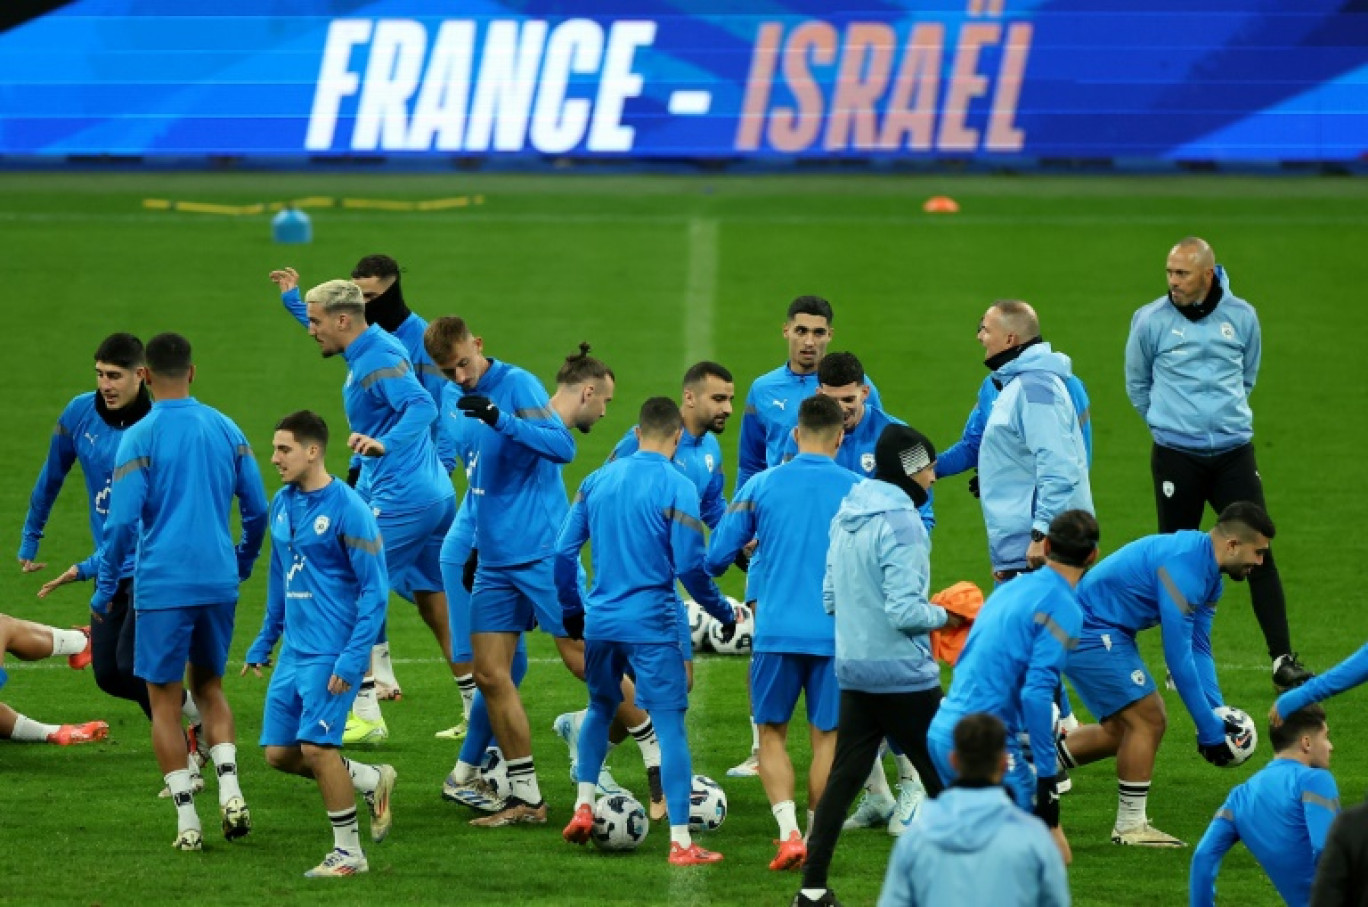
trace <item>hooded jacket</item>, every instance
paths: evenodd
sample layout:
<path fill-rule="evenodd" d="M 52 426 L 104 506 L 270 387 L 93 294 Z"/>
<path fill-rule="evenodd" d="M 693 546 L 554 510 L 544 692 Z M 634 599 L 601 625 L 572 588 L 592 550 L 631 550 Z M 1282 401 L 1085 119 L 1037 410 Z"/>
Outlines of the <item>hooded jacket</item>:
<path fill-rule="evenodd" d="M 991 565 L 998 571 L 1026 568 L 1032 529 L 1047 532 L 1053 518 L 1072 508 L 1093 512 L 1086 443 L 1066 383 L 1071 374 L 1071 360 L 1043 342 L 1032 346 L 994 372 L 994 379 L 1002 388 L 987 420 L 979 453 L 980 499 L 987 532 Z"/>
<path fill-rule="evenodd" d="M 939 687 L 939 668 L 932 656 L 928 632 L 945 624 L 946 611 L 928 601 L 930 577 L 930 541 L 913 501 L 905 492 L 886 482 L 867 478 L 855 485 L 845 497 L 831 525 L 823 589 L 823 607 L 836 618 L 836 674 L 841 689 L 875 693 L 917 692 Z"/>
<path fill-rule="evenodd" d="M 1208 455 L 1216 455 L 1251 442 L 1253 414 L 1247 399 L 1255 384 L 1261 360 L 1261 330 L 1254 306 L 1230 293 L 1228 274 L 1218 265 L 1215 274 L 1221 294 L 1213 311 L 1193 322 L 1165 296 L 1139 309 L 1133 317 L 1125 353 L 1126 393 L 1159 445 Z"/>
<path fill-rule="evenodd" d="M 991 904 L 995 907 L 1053 907 L 1070 904 L 1066 872 L 1061 856 L 1043 822 L 1017 807 L 1000 786 L 978 788 L 953 786 L 922 805 L 919 819 L 901 836 L 892 853 L 878 907 L 925 907 L 929 905 Z"/>

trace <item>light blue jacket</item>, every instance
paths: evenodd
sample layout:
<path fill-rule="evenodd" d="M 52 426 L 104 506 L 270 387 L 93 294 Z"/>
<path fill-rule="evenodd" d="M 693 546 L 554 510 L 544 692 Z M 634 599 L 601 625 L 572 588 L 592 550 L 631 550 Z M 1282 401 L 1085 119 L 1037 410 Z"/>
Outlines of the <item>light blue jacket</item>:
<path fill-rule="evenodd" d="M 994 376 L 989 374 L 980 385 L 975 406 L 968 417 L 960 440 L 944 451 L 939 453 L 935 465 L 935 473 L 938 478 L 955 476 L 978 466 L 979 450 L 988 416 L 1000 392 L 993 380 Z M 1064 382 L 1074 405 L 1084 440 L 1088 464 L 1091 469 L 1093 453 L 1093 431 L 1091 422 L 1090 399 L 1082 382 L 1076 375 L 1070 375 Z"/>
<path fill-rule="evenodd" d="M 1061 855 L 1042 821 L 1017 807 L 1001 786 L 977 788 L 953 786 L 922 805 L 919 817 L 899 839 L 892 853 L 878 907 L 925 907 L 947 905 L 992 905 L 996 907 L 1055 907 L 1070 904 L 1067 876 Z"/>
<path fill-rule="evenodd" d="M 939 687 L 939 669 L 931 654 L 928 632 L 946 624 L 946 610 L 929 602 L 930 566 L 930 541 L 914 504 L 905 492 L 889 483 L 867 478 L 850 490 L 832 522 L 823 588 L 823 606 L 836 617 L 836 672 L 840 689 L 876 693 L 917 692 Z"/>
<path fill-rule="evenodd" d="M 979 453 L 980 498 L 988 538 L 990 558 L 994 570 L 1025 569 L 1031 530 L 1047 532 L 1052 519 L 1071 508 L 1092 512 L 1087 450 L 1075 405 L 1065 385 L 1072 372 L 1069 357 L 1053 351 L 1048 342 L 1033 345 L 993 374 L 1002 389 L 989 414 Z"/>
<path fill-rule="evenodd" d="M 1211 314 L 1195 322 L 1188 320 L 1165 296 L 1139 309 L 1133 317 L 1125 355 L 1126 388 L 1131 402 L 1149 427 L 1155 442 L 1163 446 L 1212 456 L 1251 442 L 1253 415 L 1247 399 L 1255 385 L 1261 358 L 1261 332 L 1255 308 L 1230 292 L 1228 275 L 1220 266 L 1215 270 L 1224 295 Z"/>

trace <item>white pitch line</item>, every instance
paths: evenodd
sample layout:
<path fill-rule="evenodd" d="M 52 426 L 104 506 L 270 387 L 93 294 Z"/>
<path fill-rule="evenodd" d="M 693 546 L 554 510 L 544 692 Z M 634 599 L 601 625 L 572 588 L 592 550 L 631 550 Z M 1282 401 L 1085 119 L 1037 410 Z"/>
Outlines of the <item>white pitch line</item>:
<path fill-rule="evenodd" d="M 699 361 L 711 358 L 713 354 L 714 313 L 719 253 L 718 242 L 718 221 L 713 218 L 694 217 L 690 219 L 688 226 L 686 284 L 683 310 L 685 347 L 685 369 Z"/>

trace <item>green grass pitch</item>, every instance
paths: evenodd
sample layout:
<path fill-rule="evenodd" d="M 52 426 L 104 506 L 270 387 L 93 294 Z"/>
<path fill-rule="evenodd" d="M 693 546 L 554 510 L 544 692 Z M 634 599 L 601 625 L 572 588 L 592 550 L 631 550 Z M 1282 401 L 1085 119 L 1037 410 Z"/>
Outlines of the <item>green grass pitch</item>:
<path fill-rule="evenodd" d="M 0 576 L 0 609 L 56 625 L 83 623 L 90 587 L 67 587 L 42 603 L 33 596 L 44 575 L 21 576 L 14 558 L 28 497 L 57 415 L 71 396 L 92 388 L 91 353 L 106 333 L 182 331 L 196 345 L 196 396 L 233 416 L 256 446 L 270 493 L 279 485 L 267 461 L 273 422 L 291 409 L 317 408 L 341 434 L 341 362 L 327 361 L 281 308 L 267 272 L 291 264 L 309 284 L 345 274 L 363 253 L 386 252 L 401 260 L 409 304 L 426 317 L 459 312 L 485 337 L 488 352 L 551 378 L 560 360 L 586 338 L 619 375 L 616 400 L 565 473 L 570 488 L 602 461 L 647 395 L 674 394 L 689 361 L 715 357 L 737 374 L 738 414 L 722 440 L 732 478 L 740 404 L 751 379 L 783 361 L 782 311 L 795 294 L 821 293 L 837 307 L 833 346 L 861 356 L 890 409 L 946 446 L 957 437 L 984 372 L 974 334 L 979 315 L 995 297 L 1024 297 L 1039 308 L 1046 338 L 1071 355 L 1092 396 L 1097 452 L 1092 482 L 1107 551 L 1154 528 L 1146 431 L 1124 397 L 1121 355 L 1132 311 L 1163 292 L 1163 258 L 1174 240 L 1194 232 L 1212 241 L 1238 292 L 1257 305 L 1264 328 L 1264 365 L 1254 400 L 1257 451 L 1274 519 L 1295 644 L 1312 669 L 1323 670 L 1360 646 L 1366 634 L 1362 526 L 1366 391 L 1359 297 L 1368 281 L 1368 183 L 1346 179 L 953 177 L 696 177 L 4 174 L 0 179 L 8 363 L 0 504 L 11 560 Z M 385 707 L 393 738 L 367 757 L 395 764 L 400 775 L 391 840 L 370 850 L 370 875 L 336 883 L 300 877 L 330 846 L 328 824 L 312 784 L 270 771 L 254 746 L 266 682 L 235 675 L 262 614 L 264 567 L 243 589 L 227 692 L 237 715 L 244 787 L 255 814 L 252 836 L 231 846 L 212 834 L 202 856 L 172 852 L 174 827 L 140 713 L 54 661 L 29 667 L 10 659 L 5 701 L 40 721 L 110 720 L 108 743 L 72 749 L 0 743 L 0 901 L 311 903 L 321 895 L 344 902 L 787 904 L 800 879 L 767 871 L 775 829 L 758 780 L 725 780 L 731 814 L 707 844 L 727 854 L 721 866 L 676 872 L 664 864 L 666 833 L 659 825 L 638 854 L 612 858 L 563 845 L 558 833 L 573 801 L 564 748 L 549 730 L 554 716 L 585 701 L 540 636 L 524 692 L 552 822 L 547 827 L 478 832 L 438 791 L 458 748 L 432 734 L 458 720 L 457 693 L 416 615 L 396 599 L 390 624 L 405 701 Z M 1070 886 L 1079 905 L 1181 904 L 1191 852 L 1123 851 L 1107 841 L 1116 802 L 1112 764 L 1081 769 L 1063 810 L 1075 853 Z M 1194 844 L 1227 791 L 1268 759 L 1267 745 L 1246 767 L 1218 772 L 1194 753 L 1192 724 L 1175 694 L 1166 694 L 1170 723 L 1149 808 L 1156 825 Z M 483 193 L 482 207 L 424 213 L 336 209 L 314 211 L 315 243 L 306 247 L 273 246 L 265 218 L 144 211 L 146 196 L 234 204 L 318 195 L 417 200 Z M 720 778 L 748 749 L 743 660 L 702 658 L 690 718 L 695 770 Z M 1272 700 L 1267 661 L 1244 587 L 1229 589 L 1216 625 L 1217 662 L 1227 699 L 1261 719 Z M 933 584 L 989 580 L 981 518 L 960 477 L 938 486 Z M 1368 785 L 1368 742 L 1362 690 L 1330 703 L 1335 772 L 1345 801 L 1359 801 Z M 869 831 L 843 838 L 831 880 L 847 905 L 875 902 L 892 839 Z M 81 481 L 73 475 L 52 517 L 42 553 L 50 577 L 89 551 Z M 1277 895 L 1249 856 L 1237 848 L 1220 877 L 1222 903 L 1272 904 Z M 639 758 L 630 744 L 610 760 L 618 779 L 639 792 L 645 784 Z M 962 214 L 925 216 L 920 202 L 934 193 L 956 197 Z M 217 828 L 212 785 L 198 804 L 208 832 Z M 1150 665 L 1162 670 L 1157 638 L 1145 640 Z M 341 444 L 331 466 L 346 469 Z"/>

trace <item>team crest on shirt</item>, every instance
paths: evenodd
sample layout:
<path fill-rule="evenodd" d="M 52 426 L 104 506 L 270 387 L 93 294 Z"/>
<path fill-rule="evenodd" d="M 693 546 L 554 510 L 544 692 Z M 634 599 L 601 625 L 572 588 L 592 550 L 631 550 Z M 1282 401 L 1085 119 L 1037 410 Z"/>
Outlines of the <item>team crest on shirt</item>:
<path fill-rule="evenodd" d="M 705 455 L 704 461 L 707 471 L 711 473 L 714 470 L 715 462 L 713 455 L 709 453 Z"/>
<path fill-rule="evenodd" d="M 1174 483 L 1170 481 L 1164 481 L 1162 484 L 1162 492 L 1166 498 L 1172 498 L 1175 491 Z"/>
<path fill-rule="evenodd" d="M 875 455 L 871 452 L 867 452 L 861 455 L 860 461 L 861 469 L 867 473 L 871 473 L 875 466 Z"/>
<path fill-rule="evenodd" d="M 325 533 L 330 525 L 330 520 L 328 516 L 324 515 L 320 515 L 314 522 L 313 527 L 316 534 L 321 535 Z"/>
<path fill-rule="evenodd" d="M 1228 322 L 1223 322 L 1220 326 L 1220 331 L 1223 337 L 1227 340 L 1235 340 L 1235 331 L 1232 325 Z"/>
<path fill-rule="evenodd" d="M 1144 686 L 1145 682 L 1145 675 L 1143 671 L 1139 670 L 1136 670 L 1131 673 L 1131 680 L 1138 686 Z"/>

